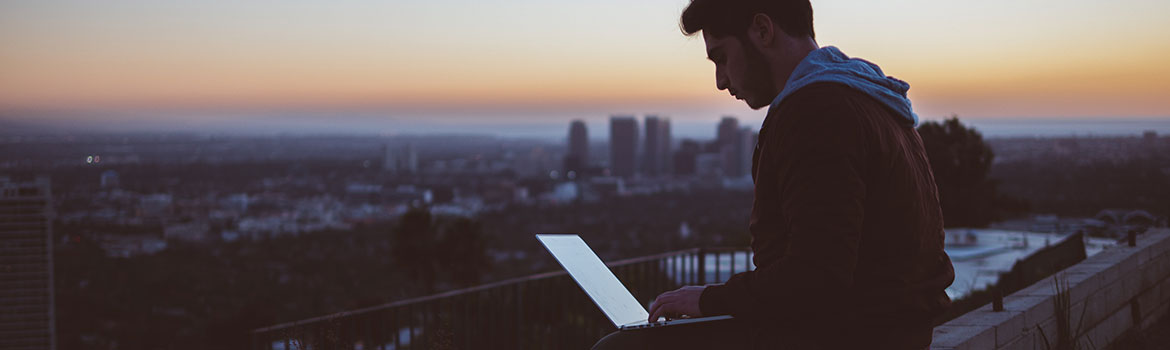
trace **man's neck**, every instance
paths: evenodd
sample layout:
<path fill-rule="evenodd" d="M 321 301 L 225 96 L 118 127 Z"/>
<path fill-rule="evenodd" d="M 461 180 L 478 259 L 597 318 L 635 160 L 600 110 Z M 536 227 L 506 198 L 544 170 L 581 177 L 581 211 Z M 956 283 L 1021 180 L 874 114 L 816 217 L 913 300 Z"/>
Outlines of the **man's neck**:
<path fill-rule="evenodd" d="M 772 77 L 776 90 L 772 96 L 778 96 L 783 90 L 788 80 L 792 73 L 799 64 L 811 52 L 819 49 L 819 46 L 813 38 L 806 38 L 803 40 L 793 40 L 785 55 L 780 56 L 780 59 L 773 61 L 771 69 Z"/>

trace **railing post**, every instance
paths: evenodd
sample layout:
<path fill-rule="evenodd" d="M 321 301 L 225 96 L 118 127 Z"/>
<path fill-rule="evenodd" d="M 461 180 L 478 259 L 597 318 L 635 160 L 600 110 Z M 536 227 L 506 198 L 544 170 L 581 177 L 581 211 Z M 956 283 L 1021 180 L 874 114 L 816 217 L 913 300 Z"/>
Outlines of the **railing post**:
<path fill-rule="evenodd" d="M 707 284 L 706 280 L 705 269 L 705 260 L 706 248 L 698 248 L 698 267 L 697 276 L 699 280 L 698 285 L 703 285 Z"/>
<path fill-rule="evenodd" d="M 393 310 L 393 318 L 391 324 L 391 330 L 394 341 L 394 349 L 403 349 L 401 327 L 399 320 L 402 312 L 399 310 L 406 309 L 403 307 L 398 307 Z"/>
<path fill-rule="evenodd" d="M 522 348 L 525 344 L 523 342 L 523 329 L 524 325 L 523 310 L 523 298 L 521 294 L 524 290 L 523 286 L 527 283 L 518 283 L 513 286 L 513 292 L 516 317 L 515 328 L 515 342 L 516 348 Z"/>
<path fill-rule="evenodd" d="M 997 286 L 992 288 L 992 297 L 993 311 L 997 312 L 1004 311 L 1003 300 L 1003 295 L 1001 289 Z"/>
<path fill-rule="evenodd" d="M 714 251 L 714 274 L 715 282 L 717 283 L 721 281 L 721 251 Z"/>

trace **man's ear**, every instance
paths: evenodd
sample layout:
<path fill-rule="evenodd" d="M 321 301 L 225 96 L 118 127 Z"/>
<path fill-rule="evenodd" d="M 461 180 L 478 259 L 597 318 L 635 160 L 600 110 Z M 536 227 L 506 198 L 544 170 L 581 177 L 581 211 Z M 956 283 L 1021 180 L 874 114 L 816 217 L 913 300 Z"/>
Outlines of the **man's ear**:
<path fill-rule="evenodd" d="M 748 28 L 747 33 L 749 41 L 759 49 L 769 48 L 775 45 L 776 34 L 773 22 L 768 15 L 761 13 L 757 13 L 752 17 L 752 21 Z"/>

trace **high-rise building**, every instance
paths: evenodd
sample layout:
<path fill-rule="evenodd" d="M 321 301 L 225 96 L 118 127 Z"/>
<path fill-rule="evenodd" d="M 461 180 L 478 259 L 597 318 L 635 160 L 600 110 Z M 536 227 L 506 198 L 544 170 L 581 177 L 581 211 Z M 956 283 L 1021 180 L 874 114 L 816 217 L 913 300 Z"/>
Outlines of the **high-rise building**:
<path fill-rule="evenodd" d="M 673 157 L 671 156 L 673 152 L 673 144 L 671 122 L 669 118 L 668 118 L 663 121 L 661 146 L 663 162 L 661 173 L 669 174 L 673 168 Z"/>
<path fill-rule="evenodd" d="M 399 170 L 399 165 L 398 156 L 394 150 L 388 145 L 383 145 L 382 149 L 383 157 L 382 170 L 388 172 L 393 173 L 397 173 Z"/>
<path fill-rule="evenodd" d="M 741 128 L 739 154 L 740 158 L 741 174 L 751 176 L 753 156 L 758 139 L 758 133 L 754 132 L 751 128 Z"/>
<path fill-rule="evenodd" d="M 716 143 L 720 154 L 720 161 L 722 169 L 722 175 L 729 177 L 741 177 L 747 173 L 744 169 L 744 161 L 743 157 L 744 149 L 743 133 L 739 126 L 738 120 L 733 117 L 727 116 L 722 118 L 718 126 Z"/>
<path fill-rule="evenodd" d="M 717 127 L 716 142 L 721 149 L 725 145 L 733 144 L 733 140 L 737 138 L 739 130 L 740 130 L 737 118 L 730 116 L 724 116 L 721 120 Z"/>
<path fill-rule="evenodd" d="M 383 145 L 383 170 L 395 174 L 405 173 L 412 174 L 418 173 L 418 159 L 417 152 L 412 144 L 408 144 L 397 151 L 388 145 Z"/>
<path fill-rule="evenodd" d="M 671 141 L 670 120 L 667 118 L 659 118 L 658 116 L 648 115 L 645 119 L 645 139 L 643 143 L 644 149 L 642 158 L 643 170 L 644 174 L 651 176 L 658 176 L 668 174 L 671 156 Z"/>
<path fill-rule="evenodd" d="M 574 172 L 579 174 L 589 166 L 589 158 L 588 145 L 589 145 L 587 128 L 585 123 L 580 120 L 575 120 L 570 124 L 568 139 L 568 152 L 565 157 L 564 162 L 564 169 L 565 173 Z"/>
<path fill-rule="evenodd" d="M 674 152 L 673 161 L 673 172 L 675 175 L 686 176 L 696 174 L 696 156 L 702 152 L 702 147 L 698 142 L 687 139 L 683 139 L 680 144 L 679 150 Z"/>
<path fill-rule="evenodd" d="M 14 182 L 6 178 L 0 178 L 0 313 L 4 318 L 0 322 L 0 349 L 56 349 L 56 342 L 53 261 L 53 240 L 51 226 L 52 213 L 50 184 L 48 178 L 39 178 L 32 182 Z"/>
<path fill-rule="evenodd" d="M 418 155 L 417 151 L 415 147 L 412 143 L 408 143 L 404 148 L 403 153 L 404 164 L 403 165 L 404 170 L 411 174 L 418 174 Z"/>
<path fill-rule="evenodd" d="M 612 116 L 610 120 L 610 165 L 611 175 L 626 178 L 633 177 L 635 173 L 636 159 L 636 154 L 638 142 L 638 131 L 637 120 L 631 116 Z"/>

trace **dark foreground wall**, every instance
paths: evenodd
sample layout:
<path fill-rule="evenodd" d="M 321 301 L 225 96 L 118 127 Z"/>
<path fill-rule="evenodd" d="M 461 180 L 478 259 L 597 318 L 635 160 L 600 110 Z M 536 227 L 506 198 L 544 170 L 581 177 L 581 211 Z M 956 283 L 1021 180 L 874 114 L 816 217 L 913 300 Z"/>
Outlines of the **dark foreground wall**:
<path fill-rule="evenodd" d="M 1153 229 L 1139 236 L 1135 248 L 1124 245 L 1110 248 L 1060 272 L 1055 276 L 1042 280 L 1004 298 L 1004 311 L 993 311 L 991 305 L 984 306 L 935 328 L 932 349 L 1039 349 L 1058 348 L 1057 343 L 1063 341 L 1080 343 L 1079 348 L 1104 348 L 1131 330 L 1147 328 L 1170 311 L 1170 229 Z"/>

